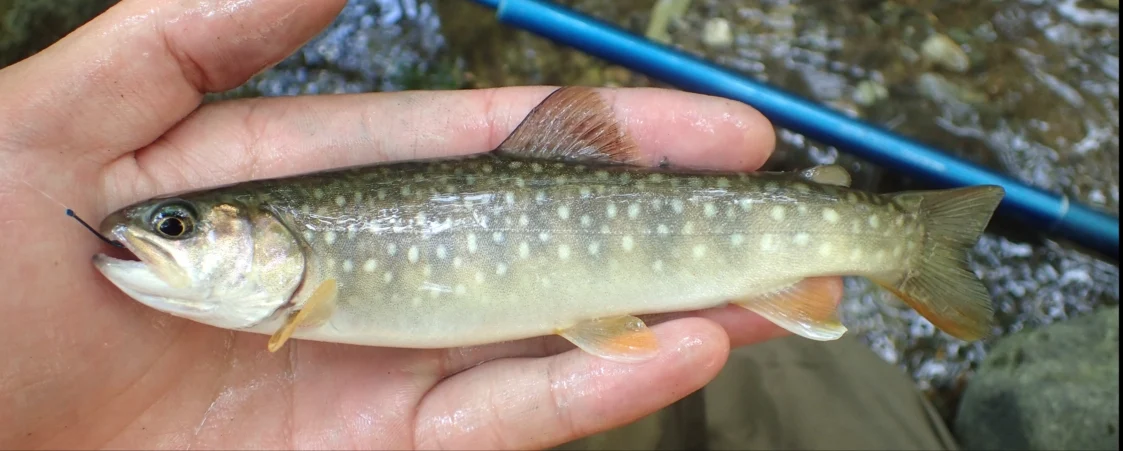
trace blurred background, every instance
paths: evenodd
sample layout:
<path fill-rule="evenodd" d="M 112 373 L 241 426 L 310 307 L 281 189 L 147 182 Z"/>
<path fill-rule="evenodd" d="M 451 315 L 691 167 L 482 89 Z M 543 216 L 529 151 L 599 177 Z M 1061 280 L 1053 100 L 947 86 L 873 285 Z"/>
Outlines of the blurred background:
<path fill-rule="evenodd" d="M 1055 192 L 1064 193 L 1088 205 L 1119 214 L 1119 0 L 694 0 L 659 11 L 656 0 L 564 0 L 559 3 L 701 56 L 748 75 Z M 1118 444 L 1118 325 L 1119 277 L 1117 264 L 1000 223 L 981 240 L 972 256 L 974 267 L 994 295 L 1002 333 L 988 342 L 966 345 L 936 331 L 930 323 L 863 279 L 848 280 L 843 321 L 885 360 L 906 370 L 949 421 L 953 421 L 967 380 L 988 380 L 982 389 L 1033 392 L 1044 410 L 1069 407 L 1071 418 L 1051 418 L 1046 421 L 1092 422 Z M 230 92 L 211 95 L 207 101 L 250 96 L 276 96 L 422 89 L 456 89 L 535 84 L 607 86 L 659 86 L 646 77 L 497 23 L 493 12 L 465 0 L 352 0 L 330 27 L 286 60 Z M 106 0 L 0 0 L 0 68 L 47 46 L 115 2 Z M 778 150 L 767 167 L 783 170 L 823 163 L 842 163 L 855 175 L 855 186 L 877 192 L 916 187 L 904 174 L 892 173 L 780 128 Z M 1003 351 L 982 365 L 998 341 Z"/>

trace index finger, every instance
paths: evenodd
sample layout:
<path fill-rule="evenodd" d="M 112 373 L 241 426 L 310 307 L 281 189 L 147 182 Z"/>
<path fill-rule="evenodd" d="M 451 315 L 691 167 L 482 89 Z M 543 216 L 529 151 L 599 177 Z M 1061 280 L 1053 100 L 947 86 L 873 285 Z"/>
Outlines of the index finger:
<path fill-rule="evenodd" d="M 549 87 L 514 87 L 481 90 L 408 92 L 240 100 L 207 105 L 155 143 L 137 152 L 134 159 L 121 160 L 107 169 L 107 199 L 116 206 L 160 194 L 241 181 L 387 161 L 479 153 L 495 149 L 537 104 L 557 88 Z M 655 165 L 665 158 L 677 166 L 746 170 L 758 169 L 774 150 L 775 136 L 772 126 L 759 112 L 741 103 L 726 99 L 671 90 L 640 88 L 608 89 L 597 89 L 638 146 L 642 162 Z"/>

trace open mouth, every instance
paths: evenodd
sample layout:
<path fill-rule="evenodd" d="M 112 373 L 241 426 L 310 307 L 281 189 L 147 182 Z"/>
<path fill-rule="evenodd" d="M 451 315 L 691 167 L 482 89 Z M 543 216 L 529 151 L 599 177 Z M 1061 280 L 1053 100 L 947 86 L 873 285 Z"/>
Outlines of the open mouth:
<path fill-rule="evenodd" d="M 213 306 L 193 301 L 193 292 L 188 286 L 176 287 L 164 280 L 154 266 L 162 264 L 166 265 L 175 263 L 163 251 L 155 252 L 163 261 L 146 261 L 140 256 L 154 253 L 140 240 L 136 240 L 134 235 L 126 238 L 124 233 L 115 233 L 113 237 L 123 244 L 125 248 L 114 248 L 104 253 L 96 254 L 93 259 L 94 266 L 112 283 L 128 296 L 144 304 L 156 309 L 177 315 L 195 315 L 212 310 Z M 146 252 L 137 248 L 138 245 L 145 247 Z"/>

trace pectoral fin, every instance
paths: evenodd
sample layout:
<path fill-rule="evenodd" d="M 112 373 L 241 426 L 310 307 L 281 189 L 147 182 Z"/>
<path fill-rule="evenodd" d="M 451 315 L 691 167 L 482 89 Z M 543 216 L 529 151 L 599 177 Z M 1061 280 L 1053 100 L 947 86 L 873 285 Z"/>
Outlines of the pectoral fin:
<path fill-rule="evenodd" d="M 273 353 L 280 349 L 292 335 L 298 327 L 308 327 L 321 324 L 329 318 L 334 311 L 338 290 L 336 279 L 328 279 L 321 283 L 305 302 L 300 309 L 290 313 L 285 322 L 271 337 L 268 343 L 268 350 Z"/>
<path fill-rule="evenodd" d="M 633 363 L 649 360 L 658 353 L 658 341 L 653 331 L 639 318 L 632 316 L 620 316 L 586 321 L 557 333 L 590 354 L 616 362 Z"/>
<path fill-rule="evenodd" d="M 836 291 L 830 284 L 830 279 L 822 278 L 808 278 L 794 284 L 772 292 L 746 299 L 735 301 L 734 303 L 758 314 L 794 334 L 818 341 L 828 341 L 840 338 L 848 329 L 837 318 Z"/>

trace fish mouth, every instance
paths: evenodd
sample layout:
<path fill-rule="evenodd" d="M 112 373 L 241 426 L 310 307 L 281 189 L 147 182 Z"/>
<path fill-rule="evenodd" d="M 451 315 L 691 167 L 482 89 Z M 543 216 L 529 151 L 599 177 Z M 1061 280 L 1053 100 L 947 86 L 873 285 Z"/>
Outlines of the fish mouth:
<path fill-rule="evenodd" d="M 153 269 L 153 264 L 162 264 L 145 257 L 152 254 L 150 247 L 138 241 L 135 235 L 126 233 L 121 228 L 113 231 L 112 236 L 124 245 L 130 254 L 121 257 L 132 257 L 137 259 L 119 258 L 103 253 L 96 254 L 93 259 L 94 266 L 112 283 L 128 296 L 150 307 L 179 316 L 196 317 L 214 310 L 215 305 L 198 301 L 198 294 L 186 284 L 169 284 L 163 276 L 167 276 L 168 271 L 157 271 Z M 173 264 L 174 260 L 168 259 L 165 264 Z"/>

